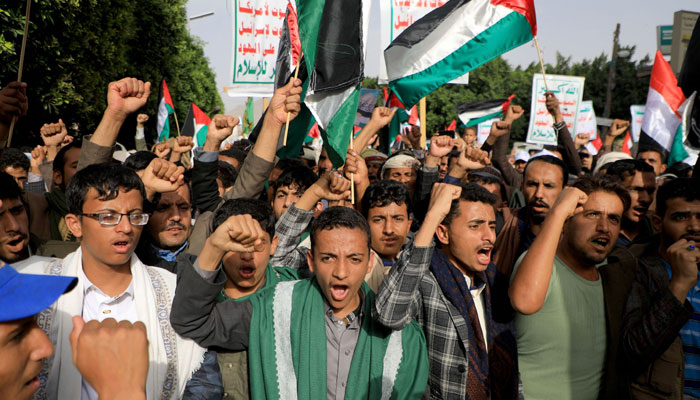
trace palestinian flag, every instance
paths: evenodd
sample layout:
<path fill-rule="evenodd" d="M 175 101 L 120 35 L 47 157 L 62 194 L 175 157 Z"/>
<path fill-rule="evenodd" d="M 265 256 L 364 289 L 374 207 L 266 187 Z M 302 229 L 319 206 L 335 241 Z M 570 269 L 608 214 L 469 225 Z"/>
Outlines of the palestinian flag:
<path fill-rule="evenodd" d="M 455 106 L 458 116 L 464 127 L 476 126 L 480 123 L 495 118 L 499 118 L 504 116 L 511 102 L 516 95 L 512 94 L 507 98 L 486 100 L 457 104 Z"/>
<path fill-rule="evenodd" d="M 697 92 L 693 92 L 681 106 L 678 111 L 680 112 L 682 117 L 673 141 L 668 159 L 667 165 L 672 165 L 678 162 L 684 162 L 689 165 L 694 166 L 697 160 L 699 149 L 694 146 L 691 141 L 693 126 L 692 128 L 691 117 L 695 104 Z"/>
<path fill-rule="evenodd" d="M 458 78 L 506 52 L 532 40 L 536 33 L 536 21 L 534 0 L 449 0 L 446 4 L 430 12 L 403 31 L 384 52 L 389 85 L 406 107 L 413 106 L 422 98 L 444 84 Z"/>
<path fill-rule="evenodd" d="M 338 167 L 345 163 L 345 157 L 351 137 L 355 118 L 360 98 L 360 90 L 363 77 L 366 42 L 371 2 L 351 1 L 309 0 L 303 1 L 297 0 L 299 30 L 304 60 L 309 74 L 309 83 L 304 102 L 318 124 L 323 140 L 323 144 L 334 167 Z"/>
<path fill-rule="evenodd" d="M 161 86 L 159 97 L 157 121 L 158 142 L 162 142 L 170 137 L 169 116 L 175 112 L 174 105 L 165 80 L 163 80 Z"/>
<path fill-rule="evenodd" d="M 208 126 L 211 121 L 207 114 L 203 112 L 200 108 L 193 103 L 191 103 L 186 119 L 181 132 L 182 136 L 188 136 L 193 137 L 195 147 L 202 147 L 205 143 Z"/>
<path fill-rule="evenodd" d="M 387 129 L 387 135 L 380 135 L 380 151 L 390 156 L 392 147 L 398 138 L 400 138 L 401 130 L 401 126 L 405 123 L 409 121 L 409 117 L 411 113 L 406 111 L 405 107 L 393 92 L 388 92 L 386 88 L 384 88 L 384 101 L 385 107 L 394 108 L 398 108 L 398 109 L 390 123 L 385 129 Z"/>
<path fill-rule="evenodd" d="M 639 151 L 650 150 L 660 151 L 665 159 L 671 150 L 676 133 L 681 122 L 681 115 L 677 112 L 686 99 L 682 90 L 678 87 L 676 78 L 669 64 L 663 57 L 661 52 L 657 50 L 651 76 L 644 117 L 642 124 L 639 145 Z"/>
<path fill-rule="evenodd" d="M 457 129 L 457 125 L 456 120 L 454 120 L 447 126 L 446 126 L 445 130 L 456 131 Z"/>

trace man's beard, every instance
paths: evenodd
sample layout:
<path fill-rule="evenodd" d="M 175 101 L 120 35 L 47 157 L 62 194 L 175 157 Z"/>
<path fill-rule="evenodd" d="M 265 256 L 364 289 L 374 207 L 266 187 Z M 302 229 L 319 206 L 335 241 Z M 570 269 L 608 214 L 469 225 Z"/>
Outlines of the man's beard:
<path fill-rule="evenodd" d="M 551 207 L 546 203 L 542 201 L 532 200 L 527 206 L 529 216 L 532 224 L 537 225 L 541 225 L 544 221 Z M 532 209 L 537 206 L 546 210 L 540 213 L 540 212 L 535 213 Z"/>

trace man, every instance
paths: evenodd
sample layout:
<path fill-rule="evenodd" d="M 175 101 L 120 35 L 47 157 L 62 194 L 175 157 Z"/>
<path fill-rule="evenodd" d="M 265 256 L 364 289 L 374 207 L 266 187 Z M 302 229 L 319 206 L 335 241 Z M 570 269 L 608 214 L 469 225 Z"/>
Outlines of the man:
<path fill-rule="evenodd" d="M 604 387 L 604 372 L 614 372 L 606 367 L 606 358 L 614 360 L 617 336 L 613 334 L 608 335 L 619 322 L 611 318 L 606 322 L 606 280 L 601 278 L 597 265 L 604 261 L 613 248 L 621 227 L 622 216 L 629 205 L 629 195 L 620 185 L 607 181 L 582 178 L 571 187 L 566 188 L 553 205 L 532 245 L 516 264 L 509 291 L 511 303 L 517 312 L 515 319 L 520 377 L 525 398 L 596 399 Z"/>
<path fill-rule="evenodd" d="M 628 247 L 633 244 L 644 243 L 648 242 L 654 233 L 651 222 L 647 216 L 648 209 L 652 203 L 656 185 L 653 167 L 640 160 L 618 160 L 607 167 L 606 176 L 615 177 L 628 192 L 631 200 L 630 206 L 623 217 L 620 234 L 616 244 L 623 247 Z"/>
<path fill-rule="evenodd" d="M 271 186 L 273 189 L 273 197 L 271 201 L 271 205 L 276 219 L 280 218 L 294 202 L 298 201 L 304 193 L 319 177 L 310 169 L 304 166 L 299 166 L 288 169 L 282 173 L 279 177 Z"/>
<path fill-rule="evenodd" d="M 530 156 L 526 151 L 522 150 L 515 152 L 514 158 L 514 162 L 513 164 L 515 169 L 520 173 L 524 173 L 524 170 L 526 165 L 529 160 Z"/>
<path fill-rule="evenodd" d="M 700 259 L 700 189 L 695 179 L 679 178 L 666 183 L 657 190 L 656 211 L 651 220 L 660 235 L 647 245 L 634 246 L 640 248 L 639 264 L 627 303 L 623 324 L 623 338 L 622 345 L 628 366 L 628 376 L 632 382 L 631 393 L 637 398 L 664 398 L 675 399 L 700 397 L 700 391 L 697 383 L 700 379 L 700 358 L 695 350 L 700 346 L 698 335 L 700 324 L 696 311 L 700 306 L 700 287 L 698 283 L 698 263 Z"/>
<path fill-rule="evenodd" d="M 7 399 L 28 400 L 40 388 L 39 373 L 43 365 L 53 354 L 53 347 L 48 337 L 36 324 L 36 320 L 46 308 L 50 307 L 61 294 L 71 291 L 76 285 L 78 279 L 71 277 L 19 274 L 10 266 L 0 265 L 0 335 L 0 357 L 3 361 L 0 371 L 0 398 Z M 81 317 L 74 317 L 74 328 L 70 335 L 74 364 L 86 380 L 96 387 L 101 398 L 145 399 L 146 372 L 148 368 L 148 356 L 145 326 L 139 322 L 133 325 L 127 322 L 117 325 L 112 318 L 103 323 L 92 321 L 86 325 Z"/>
<path fill-rule="evenodd" d="M 380 174 L 380 179 L 388 179 L 397 181 L 407 186 L 409 192 L 413 195 L 417 177 L 417 171 L 421 164 L 414 156 L 404 153 L 396 153 L 389 157 L 383 165 Z"/>
<path fill-rule="evenodd" d="M 652 166 L 655 174 L 657 177 L 661 174 L 666 170 L 667 166 L 664 160 L 664 158 L 661 152 L 657 150 L 649 148 L 641 148 L 637 154 L 636 159 L 643 161 Z"/>
<path fill-rule="evenodd" d="M 381 167 L 386 160 L 387 156 L 379 151 L 375 149 L 367 148 L 361 152 L 361 156 L 364 160 L 367 166 L 369 182 L 373 183 L 379 180 L 379 174 Z"/>
<path fill-rule="evenodd" d="M 233 148 L 233 147 L 227 150 L 220 150 L 218 154 L 218 160 L 223 161 L 232 165 L 238 173 L 242 166 L 247 155 L 245 152 L 238 148 Z"/>
<path fill-rule="evenodd" d="M 389 180 L 382 180 L 370 185 L 362 198 L 362 206 L 363 214 L 368 221 L 371 233 L 371 246 L 373 254 L 374 264 L 371 272 L 365 279 L 370 288 L 377 292 L 382 281 L 396 263 L 400 254 L 409 240 L 408 235 L 412 224 L 410 195 L 406 186 L 395 181 Z"/>
<path fill-rule="evenodd" d="M 332 163 L 329 158 L 327 152 L 325 148 L 322 148 L 321 153 L 320 153 L 317 165 L 318 169 L 318 174 L 319 176 L 324 174 L 333 169 L 333 167 Z"/>
<path fill-rule="evenodd" d="M 14 263 L 25 259 L 32 255 L 37 255 L 55 257 L 64 257 L 73 251 L 78 247 L 77 243 L 60 241 L 44 241 L 29 231 L 29 219 L 27 208 L 22 200 L 22 191 L 13 178 L 4 172 L 0 172 L 0 187 L 4 188 L 0 194 L 0 260 L 7 263 Z"/>
<path fill-rule="evenodd" d="M 417 326 L 411 324 L 401 331 L 392 331 L 375 323 L 369 315 L 375 296 L 362 281 L 371 266 L 369 230 L 366 220 L 356 211 L 345 207 L 331 207 L 320 214 L 313 224 L 311 233 L 312 249 L 307 255 L 309 268 L 316 274 L 312 279 L 279 283 L 272 289 L 262 290 L 243 302 L 215 302 L 224 284 L 220 265 L 223 255 L 228 252 L 249 252 L 261 249 L 265 234 L 257 222 L 248 215 L 237 215 L 229 218 L 212 234 L 193 267 L 186 269 L 179 282 L 171 320 L 177 330 L 207 346 L 215 345 L 233 350 L 248 349 L 251 397 L 354 399 L 399 397 L 418 398 L 423 394 L 427 377 L 427 361 L 424 339 Z"/>
<path fill-rule="evenodd" d="M 521 188 L 526 204 L 524 208 L 509 210 L 511 215 L 505 220 L 503 228 L 499 233 L 495 244 L 494 261 L 500 271 L 507 276 L 511 275 L 514 264 L 518 257 L 529 248 L 542 228 L 542 223 L 564 187 L 568 176 L 568 171 L 565 164 L 557 157 L 546 155 L 531 158 L 526 165 Z"/>
<path fill-rule="evenodd" d="M 8 148 L 3 150 L 2 154 L 0 154 L 0 171 L 4 172 L 12 176 L 23 191 L 27 182 L 30 168 L 30 162 L 26 155 L 18 149 L 14 148 Z"/>
<path fill-rule="evenodd" d="M 175 286 L 176 276 L 160 268 L 147 267 L 133 254 L 144 226 L 150 217 L 144 211 L 145 190 L 142 182 L 133 170 L 119 165 L 95 164 L 77 172 L 67 187 L 66 196 L 69 201 L 66 222 L 72 234 L 80 240 L 80 248 L 63 260 L 32 257 L 16 265 L 18 270 L 34 273 L 78 276 L 77 290 L 61 298 L 39 322 L 55 344 L 56 354 L 43 372 L 42 389 L 49 398 L 97 399 L 96 391 L 82 379 L 70 361 L 70 351 L 67 332 L 73 315 L 81 315 L 86 320 L 102 320 L 108 317 L 132 322 L 141 321 L 147 326 L 149 353 L 155 356 L 148 373 L 146 392 L 149 397 L 178 398 L 182 396 L 188 381 L 202 363 L 204 350 L 191 341 L 178 337 L 167 322 Z M 183 169 L 170 164 L 167 168 L 151 169 L 144 174 L 143 182 L 161 192 L 173 191 L 184 182 Z"/>
<path fill-rule="evenodd" d="M 416 236 L 412 247 L 402 255 L 396 267 L 392 268 L 379 289 L 372 316 L 384 325 L 398 330 L 414 319 L 420 324 L 426 336 L 430 361 L 429 384 L 430 398 L 515 399 L 518 394 L 517 362 L 512 322 L 512 314 L 506 298 L 507 281 L 489 260 L 496 236 L 495 229 L 494 196 L 476 184 L 453 185 L 436 182 L 431 195 L 431 203 L 422 225 Z M 440 248 L 434 249 L 433 235 L 440 241 Z"/>

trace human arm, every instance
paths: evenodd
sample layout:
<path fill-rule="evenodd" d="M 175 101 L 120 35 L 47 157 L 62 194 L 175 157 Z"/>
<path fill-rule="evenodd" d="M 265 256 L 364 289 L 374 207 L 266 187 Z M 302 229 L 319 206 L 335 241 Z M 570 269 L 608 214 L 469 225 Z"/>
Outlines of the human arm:
<path fill-rule="evenodd" d="M 390 123 L 397 109 L 395 108 L 391 109 L 386 107 L 375 107 L 372 113 L 370 120 L 353 140 L 353 149 L 356 150 L 359 155 L 367 146 L 373 136 L 381 129 Z"/>
<path fill-rule="evenodd" d="M 90 140 L 83 145 L 78 165 L 79 170 L 91 164 L 109 162 L 121 127 L 128 115 L 140 109 L 146 102 L 150 94 L 151 84 L 134 78 L 124 78 L 118 81 L 109 83 L 107 91 L 107 107 L 100 122 Z"/>
<path fill-rule="evenodd" d="M 169 159 L 172 162 L 180 162 L 182 155 L 190 152 L 194 146 L 193 138 L 188 136 L 177 136 L 173 142 L 173 147 Z"/>
<path fill-rule="evenodd" d="M 20 118 L 26 114 L 28 106 L 26 91 L 27 84 L 23 82 L 11 82 L 0 90 L 0 143 L 4 145 L 8 139 L 9 131 L 12 120 L 16 118 Z"/>
<path fill-rule="evenodd" d="M 137 121 L 135 137 L 134 136 L 135 142 L 135 149 L 138 151 L 146 151 L 147 149 L 146 141 L 145 136 L 145 124 L 149 119 L 149 115 L 141 113 L 137 115 Z"/>
<path fill-rule="evenodd" d="M 577 152 L 571 135 L 563 119 L 560 108 L 558 99 L 553 92 L 545 92 L 546 101 L 545 102 L 547 109 L 554 121 L 553 127 L 556 133 L 558 145 L 562 152 L 562 157 L 569 170 L 569 172 L 577 176 L 581 173 L 582 164 Z"/>
<path fill-rule="evenodd" d="M 462 142 L 461 149 L 458 160 L 453 164 L 448 173 L 449 180 L 458 182 L 470 171 L 480 169 L 485 167 L 488 160 L 488 154 L 487 152 L 474 147 L 467 146 Z M 445 181 L 448 181 L 447 177 Z"/>
<path fill-rule="evenodd" d="M 85 323 L 81 316 L 73 316 L 73 322 L 74 328 L 70 335 L 73 362 L 82 376 L 96 391 L 100 399 L 110 400 L 133 399 L 146 399 L 145 389 L 148 370 L 148 343 L 145 324 L 139 321 L 133 324 L 126 320 L 117 323 L 115 319 L 109 318 L 101 322 L 95 320 Z"/>
<path fill-rule="evenodd" d="M 501 173 L 506 184 L 515 187 L 520 187 L 523 179 L 522 174 L 513 167 L 508 160 L 508 154 L 507 154 L 510 136 L 510 124 L 506 121 L 497 121 L 492 125 L 489 137 L 496 137 L 495 143 L 492 154 L 492 163 Z"/>
<path fill-rule="evenodd" d="M 582 209 L 578 208 L 587 200 L 587 195 L 579 189 L 572 187 L 566 187 L 562 192 L 545 219 L 542 228 L 514 274 L 509 291 L 511 302 L 514 309 L 523 314 L 532 314 L 540 310 L 545 301 L 549 285 L 556 253 L 562 229 L 566 220 Z"/>
<path fill-rule="evenodd" d="M 431 202 L 425 218 L 409 250 L 401 253 L 396 266 L 392 268 L 381 284 L 376 298 L 373 310 L 373 317 L 382 324 L 392 329 L 401 329 L 410 323 L 419 314 L 422 301 L 420 291 L 420 284 L 429 267 L 434 247 L 432 238 L 437 228 L 449 211 L 453 200 L 459 197 L 462 187 L 437 182 L 433 187 L 431 195 Z"/>
<path fill-rule="evenodd" d="M 354 203 L 354 207 L 356 210 L 361 211 L 361 200 L 370 184 L 369 179 L 367 166 L 365 161 L 355 150 L 349 149 L 346 155 L 346 161 L 343 167 L 343 175 L 349 180 L 354 181 L 355 196 Z"/>
<path fill-rule="evenodd" d="M 613 151 L 612 150 L 613 144 L 616 138 L 623 134 L 627 130 L 629 126 L 629 121 L 618 119 L 614 119 L 607 132 L 603 141 L 603 145 L 598 155 Z"/>
<path fill-rule="evenodd" d="M 184 184 L 184 167 L 178 166 L 174 163 L 158 158 L 154 158 L 145 169 L 143 174 L 142 179 L 146 193 L 146 197 L 149 202 L 154 202 L 157 194 L 175 191 Z"/>

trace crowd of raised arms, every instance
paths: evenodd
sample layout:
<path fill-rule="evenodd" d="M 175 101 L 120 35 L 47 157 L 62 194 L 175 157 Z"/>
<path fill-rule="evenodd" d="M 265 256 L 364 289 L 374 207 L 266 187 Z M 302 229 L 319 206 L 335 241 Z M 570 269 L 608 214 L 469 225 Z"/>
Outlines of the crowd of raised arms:
<path fill-rule="evenodd" d="M 297 158 L 277 159 L 277 145 L 286 122 L 300 112 L 301 81 L 294 79 L 274 92 L 254 143 L 245 138 L 229 143 L 239 119 L 225 115 L 213 116 L 203 147 L 194 148 L 192 137 L 180 136 L 147 147 L 143 127 L 149 116 L 138 113 L 151 94 L 151 83 L 126 77 L 107 86 L 107 108 L 94 132 L 81 138 L 68 135 L 67 120 L 48 121 L 41 129 L 41 143 L 31 150 L 3 146 L 0 161 L 0 399 L 325 399 L 700 399 L 700 287 L 697 282 L 700 256 L 700 186 L 693 176 L 700 168 L 685 164 L 665 165 L 663 151 L 640 147 L 635 157 L 611 150 L 614 139 L 628 129 L 629 121 L 614 120 L 596 157 L 586 151 L 587 138 L 572 137 L 562 119 L 556 95 L 545 93 L 558 143 L 538 152 L 509 152 L 510 127 L 524 112 L 513 103 L 479 146 L 474 127 L 433 134 L 421 148 L 419 129 L 408 129 L 387 156 L 373 147 L 378 132 L 389 123 L 397 110 L 376 106 L 369 122 L 354 138 L 342 167 L 334 168 L 325 150 L 304 147 Z M 14 81 L 0 90 L 0 141 L 7 139 L 13 119 L 24 117 L 32 87 Z M 136 114 L 135 150 L 115 151 L 118 135 L 129 115 Z"/>

